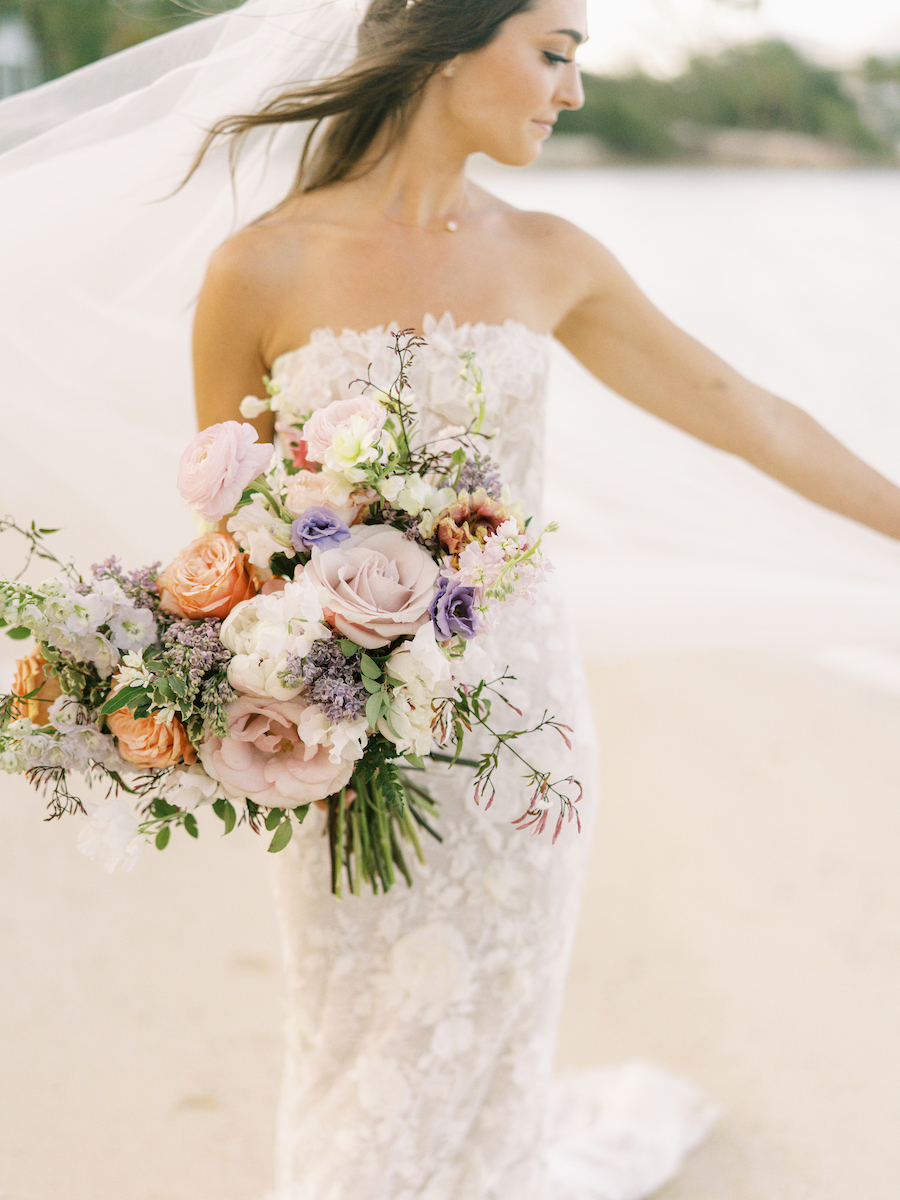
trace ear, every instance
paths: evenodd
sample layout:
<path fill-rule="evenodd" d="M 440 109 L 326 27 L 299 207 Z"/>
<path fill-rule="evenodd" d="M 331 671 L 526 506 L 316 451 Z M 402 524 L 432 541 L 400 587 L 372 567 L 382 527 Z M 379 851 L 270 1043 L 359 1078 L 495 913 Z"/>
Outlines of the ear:
<path fill-rule="evenodd" d="M 446 77 L 452 77 L 455 73 L 458 60 L 458 56 L 455 58 L 450 60 L 440 67 L 440 74 Z"/>

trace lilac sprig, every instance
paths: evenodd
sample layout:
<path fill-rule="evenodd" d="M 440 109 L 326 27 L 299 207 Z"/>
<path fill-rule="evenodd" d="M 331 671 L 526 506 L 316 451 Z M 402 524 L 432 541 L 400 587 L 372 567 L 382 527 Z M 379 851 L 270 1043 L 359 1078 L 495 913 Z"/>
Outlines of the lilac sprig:
<path fill-rule="evenodd" d="M 502 482 L 498 468 L 489 456 L 476 452 L 461 466 L 454 486 L 456 491 L 472 494 L 481 487 L 493 500 L 501 500 Z"/>
<path fill-rule="evenodd" d="M 351 657 L 346 657 L 336 641 L 321 640 L 314 643 L 308 655 L 298 663 L 295 655 L 288 658 L 288 670 L 298 673 L 308 691 L 310 699 L 317 704 L 332 722 L 356 719 L 364 714 L 369 694 L 363 683 L 358 654 Z"/>
<path fill-rule="evenodd" d="M 100 563 L 92 564 L 91 571 L 95 579 L 111 579 L 120 585 L 136 608 L 154 609 L 158 598 L 156 579 L 162 563 L 158 561 L 148 566 L 126 573 L 119 559 L 115 556 L 111 556 Z M 89 590 L 86 584 L 78 589 L 84 594 Z"/>
<path fill-rule="evenodd" d="M 209 618 L 199 622 L 183 619 L 173 621 L 162 634 L 163 651 L 160 657 L 161 661 L 184 680 L 187 689 L 186 702 L 193 703 L 203 688 L 208 676 L 224 671 L 232 655 L 219 638 L 221 620 Z"/>

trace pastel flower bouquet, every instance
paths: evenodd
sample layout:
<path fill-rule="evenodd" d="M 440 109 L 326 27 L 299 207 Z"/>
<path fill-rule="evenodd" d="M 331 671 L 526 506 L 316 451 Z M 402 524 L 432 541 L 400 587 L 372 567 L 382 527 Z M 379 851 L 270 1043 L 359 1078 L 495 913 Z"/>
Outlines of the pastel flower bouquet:
<path fill-rule="evenodd" d="M 494 800 L 494 774 L 503 752 L 518 760 L 531 796 L 516 824 L 540 833 L 557 805 L 554 841 L 565 820 L 578 819 L 579 785 L 571 778 L 557 780 L 528 762 L 513 742 L 548 727 L 566 739 L 567 727 L 545 714 L 531 729 L 497 729 L 493 712 L 511 675 L 496 671 L 482 643 L 514 601 L 531 600 L 550 565 L 489 456 L 482 377 L 471 353 L 460 356 L 472 421 L 429 444 L 420 438 L 407 369 L 422 340 L 408 331 L 394 336 L 399 374 L 387 389 L 361 380 L 359 394 L 305 412 L 267 380 L 268 398 L 246 397 L 242 416 L 274 410 L 280 446 L 260 445 L 252 425 L 229 421 L 202 431 L 187 447 L 179 468 L 178 489 L 208 530 L 166 565 L 127 574 L 114 558 L 95 565 L 87 581 L 47 549 L 46 530 L 0 522 L 26 536 L 31 552 L 60 566 L 60 575 L 37 585 L 0 579 L 0 621 L 12 638 L 37 637 L 37 648 L 18 663 L 12 693 L 0 699 L 0 765 L 49 793 L 49 816 L 82 813 L 81 849 L 107 863 L 131 866 L 149 840 L 163 849 L 176 826 L 198 836 L 197 808 L 208 804 L 230 832 L 239 822 L 271 831 L 270 851 L 283 850 L 314 804 L 327 810 L 333 892 L 387 891 L 400 873 L 410 885 L 409 848 L 423 861 L 421 833 L 438 837 L 436 804 L 421 780 L 427 760 L 472 772 L 476 802 Z M 103 802 L 70 791 L 72 774 L 108 787 Z M 479 756 L 462 758 L 464 738 L 479 730 Z"/>

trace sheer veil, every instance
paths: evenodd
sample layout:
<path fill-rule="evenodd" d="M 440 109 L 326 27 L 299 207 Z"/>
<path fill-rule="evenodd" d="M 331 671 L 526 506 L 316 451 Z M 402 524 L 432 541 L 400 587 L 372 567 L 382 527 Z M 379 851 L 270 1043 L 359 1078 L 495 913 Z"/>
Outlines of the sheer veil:
<path fill-rule="evenodd" d="M 0 104 L 0 192 L 5 223 L 0 242 L 0 388 L 3 405 L 3 509 L 66 529 L 66 546 L 83 561 L 113 552 L 134 563 L 173 553 L 192 531 L 173 487 L 176 459 L 193 429 L 189 353 L 191 311 L 210 252 L 232 230 L 269 208 L 288 189 L 306 130 L 292 127 L 250 141 L 232 188 L 226 151 L 216 150 L 184 190 L 169 196 L 184 176 L 206 128 L 220 116 L 251 109 L 282 85 L 336 74 L 353 60 L 359 10 L 353 0 L 252 0 L 237 10 L 197 22 Z M 549 514 L 562 522 L 555 554 L 589 653 L 657 651 L 728 645 L 823 646 L 840 642 L 892 648 L 900 643 L 900 546 L 819 509 L 724 455 L 709 450 L 613 398 L 559 351 L 551 394 Z M 0 567 L 12 565 L 4 545 Z"/>

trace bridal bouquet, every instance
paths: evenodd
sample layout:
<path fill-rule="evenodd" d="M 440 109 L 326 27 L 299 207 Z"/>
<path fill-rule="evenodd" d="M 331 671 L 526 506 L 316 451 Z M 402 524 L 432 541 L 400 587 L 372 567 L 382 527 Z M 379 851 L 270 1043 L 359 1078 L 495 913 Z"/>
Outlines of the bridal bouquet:
<path fill-rule="evenodd" d="M 61 566 L 62 574 L 36 586 L 0 579 L 0 620 L 12 638 L 37 637 L 37 648 L 18 663 L 13 693 L 0 699 L 0 766 L 48 790 L 50 816 L 79 811 L 89 818 L 79 840 L 86 853 L 129 867 L 150 839 L 162 849 L 178 825 L 198 836 L 197 807 L 209 804 L 229 833 L 240 821 L 272 832 L 270 851 L 282 850 L 314 804 L 327 808 L 333 892 L 389 889 L 399 871 L 411 884 L 404 847 L 423 859 L 419 830 L 437 837 L 435 803 L 420 781 L 426 758 L 474 772 L 475 801 L 494 799 L 493 775 L 504 750 L 519 760 L 532 795 L 517 825 L 542 832 L 554 802 L 559 808 L 554 836 L 578 813 L 575 779 L 553 780 L 519 753 L 514 741 L 547 726 L 566 738 L 566 727 L 545 714 L 532 729 L 496 729 L 492 712 L 510 675 L 496 671 L 481 643 L 513 602 L 532 598 L 549 565 L 486 450 L 482 378 L 471 354 L 461 356 L 472 421 L 435 443 L 422 443 L 408 389 L 408 367 L 421 338 L 397 334 L 398 378 L 387 390 L 363 380 L 361 394 L 304 412 L 267 381 L 268 399 L 246 398 L 240 410 L 248 418 L 270 407 L 279 415 L 280 448 L 259 444 L 252 426 L 230 421 L 204 430 L 186 448 L 179 469 L 179 491 L 208 529 L 170 562 L 127 574 L 114 557 L 94 567 L 87 581 L 47 550 L 45 530 L 2 522 L 26 536 L 34 553 Z M 78 797 L 70 788 L 72 774 L 109 785 L 106 803 Z M 462 758 L 464 738 L 478 727 L 488 744 L 475 759 Z"/>

